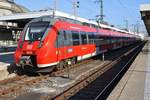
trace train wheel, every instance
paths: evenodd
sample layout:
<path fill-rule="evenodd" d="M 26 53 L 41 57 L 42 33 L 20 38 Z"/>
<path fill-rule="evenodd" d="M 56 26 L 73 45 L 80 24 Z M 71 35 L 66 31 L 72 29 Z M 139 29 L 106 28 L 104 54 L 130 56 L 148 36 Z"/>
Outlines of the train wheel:
<path fill-rule="evenodd" d="M 57 70 L 61 70 L 66 67 L 66 62 L 65 61 L 61 61 L 57 66 Z"/>
<path fill-rule="evenodd" d="M 75 57 L 73 59 L 72 57 L 71 64 L 73 65 L 77 63 L 77 61 Z"/>

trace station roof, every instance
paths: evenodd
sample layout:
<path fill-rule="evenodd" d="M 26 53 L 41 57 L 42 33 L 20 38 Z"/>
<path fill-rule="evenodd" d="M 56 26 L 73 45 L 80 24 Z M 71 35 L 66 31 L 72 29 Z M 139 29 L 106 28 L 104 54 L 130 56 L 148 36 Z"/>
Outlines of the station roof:
<path fill-rule="evenodd" d="M 142 4 L 140 7 L 141 16 L 143 20 L 146 27 L 147 31 L 150 37 L 150 4 Z"/>
<path fill-rule="evenodd" d="M 38 17 L 50 15 L 50 12 L 48 11 L 43 11 L 39 12 L 31 12 L 25 13 L 11 14 L 13 15 L 0 16 L 0 21 L 14 22 L 27 22 L 32 19 L 34 18 L 38 18 Z"/>
<path fill-rule="evenodd" d="M 140 11 L 150 11 L 150 4 L 142 4 L 140 7 Z"/>
<path fill-rule="evenodd" d="M 25 13 L 21 13 L 9 15 L 4 16 L 0 16 L 0 21 L 10 22 L 14 22 L 20 24 L 25 24 L 31 20 L 32 19 L 37 18 L 43 16 L 52 16 L 54 14 L 53 10 L 42 10 L 40 11 L 31 12 Z M 74 16 L 63 12 L 57 11 L 55 11 L 55 15 L 58 16 L 69 18 L 74 19 L 76 19 L 82 22 L 89 22 L 89 20 L 83 18 L 77 17 Z"/>
<path fill-rule="evenodd" d="M 52 10 L 43 10 L 39 11 L 33 12 L 24 13 L 20 13 L 11 15 L 3 16 L 0 17 L 0 21 L 10 22 L 14 22 L 20 24 L 20 26 L 23 26 L 32 19 L 37 18 L 43 16 L 52 16 L 54 13 L 54 11 Z M 119 28 L 112 27 L 108 25 L 105 25 L 100 23 L 98 24 L 97 22 L 88 20 L 84 18 L 79 17 L 75 17 L 75 16 L 70 14 L 58 11 L 55 11 L 55 17 L 56 16 L 68 18 L 80 21 L 81 22 L 82 22 L 94 25 L 100 26 L 100 27 L 109 29 L 114 30 L 119 32 L 128 33 L 127 31 L 118 29 Z"/>
<path fill-rule="evenodd" d="M 36 18 L 43 16 L 52 16 L 53 14 L 53 10 L 41 10 L 43 11 L 38 11 L 25 13 L 11 14 L 13 15 L 2 16 L 0 17 L 0 21 L 13 21 L 24 20 Z M 74 17 L 73 15 L 58 11 L 56 11 L 55 14 L 57 16 L 65 17 L 68 18 L 75 19 L 75 15 Z M 83 18 L 77 17 L 76 18 L 76 19 L 83 22 L 87 22 L 88 20 Z"/>

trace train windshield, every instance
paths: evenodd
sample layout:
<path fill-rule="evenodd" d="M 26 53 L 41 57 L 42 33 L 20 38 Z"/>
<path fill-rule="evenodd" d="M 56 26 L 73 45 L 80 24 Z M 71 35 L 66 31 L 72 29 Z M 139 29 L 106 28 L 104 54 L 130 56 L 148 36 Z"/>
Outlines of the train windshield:
<path fill-rule="evenodd" d="M 45 22 L 43 21 L 39 21 L 35 22 L 31 22 L 30 25 L 29 23 L 25 30 L 25 39 L 24 37 L 25 40 L 34 41 L 42 40 L 42 39 L 44 35 L 45 34 L 46 34 L 47 29 L 50 28 L 50 23 L 46 21 Z"/>

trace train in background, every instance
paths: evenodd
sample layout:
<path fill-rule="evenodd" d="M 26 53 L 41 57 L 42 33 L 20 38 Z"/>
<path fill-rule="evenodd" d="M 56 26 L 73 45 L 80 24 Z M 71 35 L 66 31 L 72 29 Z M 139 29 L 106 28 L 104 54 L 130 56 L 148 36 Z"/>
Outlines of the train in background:
<path fill-rule="evenodd" d="M 15 62 L 17 67 L 20 67 L 24 69 L 28 69 L 36 71 L 43 71 L 41 70 L 48 71 L 44 69 L 51 69 L 51 71 L 54 69 L 61 69 L 69 65 L 71 65 L 75 64 L 79 61 L 89 58 L 108 51 L 111 50 L 119 48 L 133 44 L 138 41 L 140 41 L 140 37 L 137 35 L 129 34 L 129 32 L 104 25 L 95 23 L 83 22 L 74 19 L 62 17 L 45 16 L 38 18 L 34 19 L 27 24 L 24 29 L 21 35 L 20 39 L 18 43 L 18 48 L 16 49 L 15 56 Z"/>

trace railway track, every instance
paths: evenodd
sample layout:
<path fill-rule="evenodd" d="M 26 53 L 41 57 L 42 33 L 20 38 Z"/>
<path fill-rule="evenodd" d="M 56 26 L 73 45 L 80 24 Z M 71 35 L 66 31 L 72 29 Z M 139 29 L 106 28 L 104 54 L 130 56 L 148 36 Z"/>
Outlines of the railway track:
<path fill-rule="evenodd" d="M 111 62 L 108 62 L 94 72 L 93 72 L 88 76 L 68 89 L 62 93 L 54 97 L 53 99 L 60 100 L 64 100 L 68 99 L 73 100 L 91 100 L 106 99 L 107 95 L 109 94 L 112 87 L 112 84 L 113 86 L 115 82 L 116 84 L 116 80 L 118 80 L 120 76 L 126 68 L 126 66 L 128 66 L 140 51 L 144 43 L 142 43 L 124 54 L 117 58 Z M 120 68 L 120 71 L 116 70 L 118 69 L 113 69 L 113 66 L 117 66 L 117 65 L 117 64 L 122 61 L 125 60 L 124 63 L 125 65 L 122 67 L 118 67 Z M 116 72 L 117 72 L 117 74 L 113 74 Z M 118 65 L 118 66 L 120 66 L 122 65 Z"/>
<path fill-rule="evenodd" d="M 55 77 L 63 75 L 63 74 L 69 70 L 75 69 L 79 68 L 78 67 L 93 61 L 92 59 L 88 59 L 88 60 L 83 61 L 72 66 L 70 66 L 61 70 L 56 71 L 51 73 L 47 75 L 33 76 L 29 76 L 25 75 L 21 76 L 18 76 L 4 80 L 0 81 L 0 98 L 3 97 L 1 98 L 5 97 L 4 98 L 14 93 L 15 92 L 19 92 L 23 90 L 25 88 L 29 86 L 37 84 L 42 81 L 46 80 L 50 77 Z"/>
<path fill-rule="evenodd" d="M 23 91 L 24 89 L 25 88 L 32 85 L 39 84 L 39 82 L 46 80 L 51 76 L 60 76 L 64 74 L 65 72 L 66 74 L 68 70 L 74 70 L 79 68 L 79 66 L 81 66 L 85 64 L 89 64 L 87 63 L 95 61 L 92 59 L 88 59 L 90 60 L 86 60 L 77 64 L 73 66 L 71 66 L 62 70 L 57 71 L 52 73 L 49 75 L 42 75 L 34 77 L 29 77 L 25 75 L 21 76 L 18 76 L 14 78 L 9 79 L 2 81 L 0 81 L 0 98 L 4 98 L 9 96 L 14 93 L 19 93 Z M 87 83 L 84 83 L 84 88 L 86 86 L 92 81 L 97 78 L 95 77 L 96 78 L 92 77 L 90 78 L 91 79 L 85 82 Z M 104 71 L 105 73 L 104 69 L 100 68 L 101 69 L 96 69 L 90 72 L 88 77 L 89 77 L 92 75 L 89 75 L 95 73 L 95 71 L 99 70 L 103 70 L 103 73 Z M 104 62 L 103 66 L 109 66 L 107 65 L 111 63 L 111 62 L 110 61 L 105 63 Z M 46 96 L 46 97 L 43 98 L 46 99 L 44 98 L 48 99 L 53 97 Z M 98 74 L 95 74 L 96 76 L 102 74 L 102 73 Z M 77 91 L 75 92 L 71 92 L 71 94 L 73 94 L 77 92 Z M 82 90 L 83 86 L 80 86 L 80 90 L 81 88 Z M 114 64 L 117 62 L 113 62 L 112 64 Z M 105 70 L 106 70 L 110 69 L 108 68 L 106 69 Z M 69 97 L 73 95 L 68 94 L 70 95 Z M 65 97 L 66 99 L 66 96 L 62 97 L 64 98 Z M 83 81 L 82 79 L 79 81 Z M 79 90 L 79 89 L 75 89 L 78 90 Z M 116 58 L 115 56 L 114 58 Z M 127 53 L 126 54 L 127 56 Z M 68 99 L 68 96 L 67 97 Z"/>
<path fill-rule="evenodd" d="M 23 77 L 19 77 L 17 80 L 10 82 L 9 80 L 9 83 L 2 85 L 0 85 L 2 87 L 0 91 L 0 97 L 4 98 L 2 97 L 6 98 L 5 97 L 10 95 L 16 92 L 21 92 L 25 87 L 36 84 L 40 81 L 45 80 L 46 80 L 46 78 L 50 77 L 47 75 L 45 76 L 31 77 L 26 76 L 24 77 L 22 78 L 24 79 L 20 79 Z"/>

